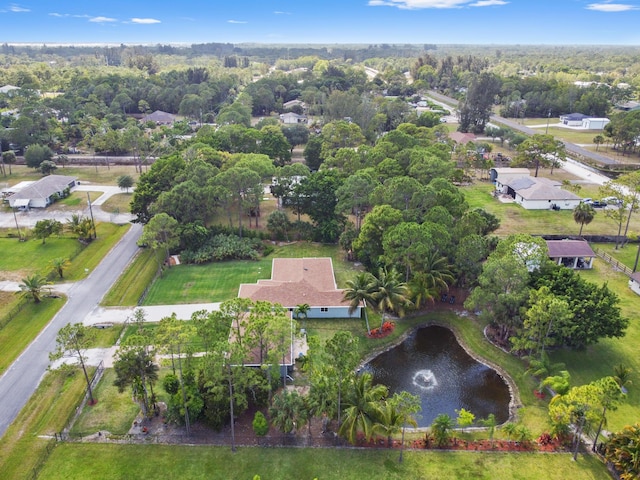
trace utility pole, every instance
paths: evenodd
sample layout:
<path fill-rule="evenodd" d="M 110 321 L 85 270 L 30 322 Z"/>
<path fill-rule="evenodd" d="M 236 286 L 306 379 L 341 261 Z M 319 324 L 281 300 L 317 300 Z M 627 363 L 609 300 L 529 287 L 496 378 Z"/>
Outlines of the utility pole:
<path fill-rule="evenodd" d="M 21 231 L 19 227 L 15 210 L 15 208 L 12 208 L 12 210 L 14 217 L 15 222 L 19 237 L 19 241 L 22 241 Z"/>
<path fill-rule="evenodd" d="M 549 125 L 551 113 L 551 109 L 549 109 L 548 114 L 548 118 L 545 133 L 545 135 L 548 134 Z"/>
<path fill-rule="evenodd" d="M 94 234 L 94 239 L 98 238 L 97 237 L 97 233 L 94 219 L 92 210 L 92 206 L 90 196 L 90 192 L 87 192 L 87 199 L 90 212 L 91 220 L 93 228 Z"/>

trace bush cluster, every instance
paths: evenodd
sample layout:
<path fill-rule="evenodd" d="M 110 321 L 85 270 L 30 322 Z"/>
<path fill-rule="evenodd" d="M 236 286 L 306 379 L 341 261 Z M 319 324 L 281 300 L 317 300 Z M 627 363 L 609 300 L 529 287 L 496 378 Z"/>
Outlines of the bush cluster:
<path fill-rule="evenodd" d="M 181 255 L 181 261 L 185 263 L 202 264 L 215 261 L 248 259 L 251 260 L 257 260 L 263 247 L 261 240 L 250 238 L 243 238 L 230 234 L 220 234 L 212 237 L 203 245 L 194 250 L 190 249 L 184 250 Z"/>

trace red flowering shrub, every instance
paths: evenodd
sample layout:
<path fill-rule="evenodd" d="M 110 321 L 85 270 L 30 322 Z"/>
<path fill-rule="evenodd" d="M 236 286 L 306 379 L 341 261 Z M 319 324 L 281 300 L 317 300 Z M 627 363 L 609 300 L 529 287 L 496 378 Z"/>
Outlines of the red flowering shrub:
<path fill-rule="evenodd" d="M 382 326 L 378 328 L 372 329 L 369 335 L 370 338 L 383 338 L 389 334 L 393 331 L 395 327 L 395 322 L 387 321 L 382 324 Z"/>

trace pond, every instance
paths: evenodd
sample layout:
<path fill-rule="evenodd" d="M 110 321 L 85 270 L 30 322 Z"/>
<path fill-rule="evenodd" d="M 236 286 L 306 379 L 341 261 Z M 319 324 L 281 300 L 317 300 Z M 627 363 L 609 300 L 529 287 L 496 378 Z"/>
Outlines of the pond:
<path fill-rule="evenodd" d="M 510 391 L 505 381 L 496 371 L 472 358 L 459 344 L 455 336 L 449 329 L 437 325 L 419 328 L 400 344 L 374 358 L 361 369 L 372 373 L 376 384 L 383 384 L 389 387 L 390 394 L 407 391 L 422 398 L 422 410 L 418 419 L 418 427 L 428 427 L 438 414 L 449 414 L 454 420 L 458 417 L 454 410 L 464 408 L 473 413 L 477 419 L 485 418 L 493 412 L 499 424 L 507 421 L 509 416 Z"/>

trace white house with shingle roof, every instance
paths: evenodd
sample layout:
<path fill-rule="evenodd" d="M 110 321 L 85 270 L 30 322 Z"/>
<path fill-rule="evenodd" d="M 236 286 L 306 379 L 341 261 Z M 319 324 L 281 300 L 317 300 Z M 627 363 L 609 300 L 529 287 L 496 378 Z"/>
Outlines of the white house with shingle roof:
<path fill-rule="evenodd" d="M 349 302 L 344 300 L 344 291 L 337 288 L 331 258 L 274 258 L 272 264 L 272 272 L 271 279 L 261 280 L 254 284 L 241 284 L 239 290 L 238 297 L 277 303 L 292 311 L 299 305 L 307 304 L 311 307 L 307 313 L 307 318 L 361 318 L 361 307 L 356 308 L 353 313 L 349 313 Z"/>
<path fill-rule="evenodd" d="M 63 195 L 65 190 L 76 185 L 76 177 L 57 175 L 50 175 L 42 178 L 21 189 L 7 198 L 9 205 L 13 208 L 20 208 L 24 209 L 33 208 L 44 208 L 54 202 L 56 195 Z"/>
<path fill-rule="evenodd" d="M 545 178 L 526 176 L 527 177 L 514 178 L 501 185 L 501 192 L 514 198 L 514 201 L 526 209 L 543 209 L 572 210 L 583 200 L 577 195 L 561 188 L 560 182 Z"/>

